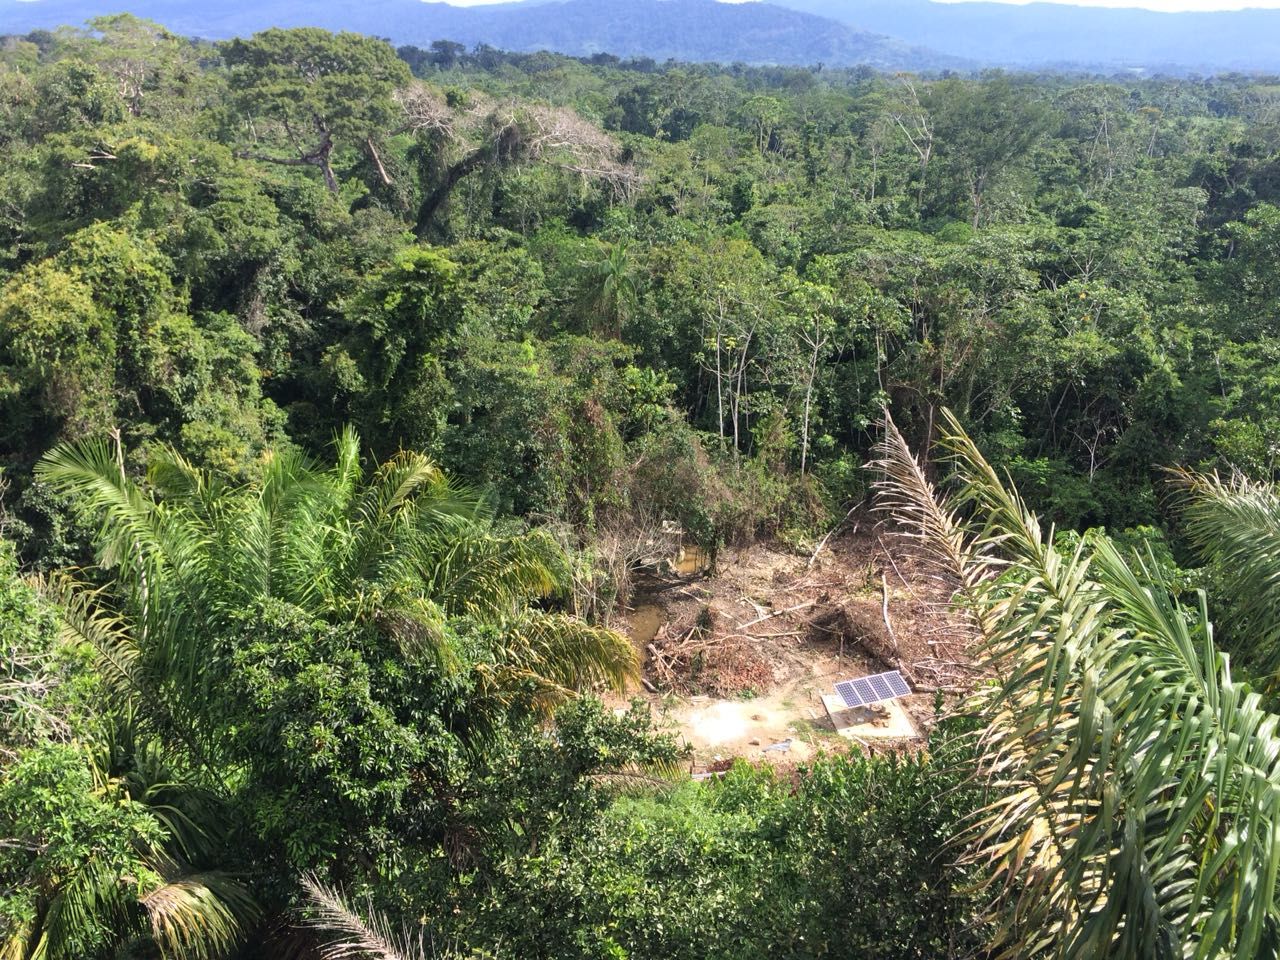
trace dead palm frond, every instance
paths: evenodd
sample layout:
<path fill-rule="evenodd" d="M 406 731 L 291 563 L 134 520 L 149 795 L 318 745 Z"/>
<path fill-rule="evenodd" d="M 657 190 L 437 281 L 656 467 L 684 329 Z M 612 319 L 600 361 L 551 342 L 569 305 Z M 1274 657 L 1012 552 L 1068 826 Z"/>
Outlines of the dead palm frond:
<path fill-rule="evenodd" d="M 611 794 L 626 796 L 644 796 L 669 793 L 688 781 L 688 770 L 675 763 L 661 763 L 590 774 L 586 779 Z"/>
<path fill-rule="evenodd" d="M 395 929 L 385 916 L 370 906 L 362 914 L 355 909 L 338 890 L 321 883 L 315 876 L 307 875 L 301 879 L 306 892 L 309 915 L 303 924 L 318 934 L 322 942 L 320 954 L 326 960 L 430 960 L 425 934 L 412 935 L 408 931 Z"/>
<path fill-rule="evenodd" d="M 246 929 L 258 918 L 257 905 L 247 891 L 233 878 L 218 872 L 190 874 L 171 880 L 144 896 L 140 902 L 147 915 L 151 937 L 163 956 L 196 960 L 211 960 L 229 955 L 244 939 Z"/>

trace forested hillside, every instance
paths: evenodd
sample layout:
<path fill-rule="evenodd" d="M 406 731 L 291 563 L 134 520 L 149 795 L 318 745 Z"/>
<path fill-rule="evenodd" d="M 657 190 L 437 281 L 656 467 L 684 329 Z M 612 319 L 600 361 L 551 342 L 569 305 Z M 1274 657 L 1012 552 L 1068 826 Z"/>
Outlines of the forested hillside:
<path fill-rule="evenodd" d="M 563 0 L 489 4 L 467 7 L 420 0 L 309 3 L 298 0 L 269 0 L 249 5 L 233 0 L 139 0 L 130 9 L 179 33 L 211 40 L 229 39 L 272 27 L 312 27 L 359 32 L 389 39 L 392 43 L 425 46 L 439 39 L 524 52 L 546 50 L 583 57 L 600 53 L 651 58 L 753 63 L 846 66 L 867 65 L 886 70 L 964 69 L 971 63 L 962 56 L 946 55 L 832 19 L 770 3 L 723 3 L 716 0 Z M 89 20 L 118 10 L 113 0 L 0 0 L 0 33 L 21 33 Z"/>
<path fill-rule="evenodd" d="M 0 53 L 0 937 L 2 958 L 211 957 L 779 958 L 1277 956 L 1280 768 L 1274 677 L 1280 662 L 1280 82 L 1262 78 L 1150 81 L 1001 74 L 964 78 L 519 55 L 439 41 L 426 50 L 315 29 L 272 30 L 212 46 L 121 15 L 75 30 L 6 38 Z M 738 762 L 691 783 L 687 748 L 663 725 L 645 651 L 614 630 L 642 575 L 680 547 L 706 557 L 712 583 L 748 544 L 766 542 L 808 569 L 853 516 L 888 545 L 890 570 L 862 573 L 889 620 L 889 576 L 911 557 L 949 601 L 938 615 L 967 684 L 940 687 L 928 744 L 864 752 L 839 741 L 799 768 Z M 612 709 L 643 681 L 655 697 Z"/>

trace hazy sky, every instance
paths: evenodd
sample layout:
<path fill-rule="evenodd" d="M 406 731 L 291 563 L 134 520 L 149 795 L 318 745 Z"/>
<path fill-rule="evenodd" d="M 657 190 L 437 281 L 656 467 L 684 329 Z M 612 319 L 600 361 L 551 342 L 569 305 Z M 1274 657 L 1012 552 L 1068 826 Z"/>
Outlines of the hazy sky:
<path fill-rule="evenodd" d="M 1233 10 L 1247 7 L 1256 8 L 1280 8 L 1280 0 L 1049 0 L 1049 2 L 1072 2 L 1078 5 L 1117 7 L 1143 7 L 1149 9 L 1173 12 L 1192 10 Z M 498 2 L 498 0 L 447 0 L 453 5 L 466 6 L 489 2 Z M 1036 2 L 1036 0 L 995 0 L 995 2 L 1018 3 Z M 940 0 L 940 2 L 966 2 L 966 0 Z"/>
<path fill-rule="evenodd" d="M 1280 0 L 1074 0 L 1076 5 L 1115 7 L 1137 7 L 1170 12 L 1193 10 L 1209 11 L 1218 10 L 1233 10 L 1247 7 L 1254 8 L 1280 8 Z M 996 2 L 1021 3 L 1033 2 L 1033 0 L 996 0 Z M 964 2 L 964 0 L 942 0 L 942 2 Z"/>
<path fill-rule="evenodd" d="M 1118 7 L 1143 7 L 1148 9 L 1165 11 L 1208 10 L 1230 10 L 1248 7 L 1257 8 L 1280 8 L 1280 0 L 1065 0 L 1080 5 Z M 499 0 L 446 0 L 454 5 L 467 6 L 490 2 L 499 2 Z M 996 0 L 996 2 L 1019 3 L 1037 2 L 1035 0 Z M 941 0 L 941 2 L 966 2 L 966 0 Z M 1063 2 L 1063 0 L 1050 0 L 1050 2 Z"/>

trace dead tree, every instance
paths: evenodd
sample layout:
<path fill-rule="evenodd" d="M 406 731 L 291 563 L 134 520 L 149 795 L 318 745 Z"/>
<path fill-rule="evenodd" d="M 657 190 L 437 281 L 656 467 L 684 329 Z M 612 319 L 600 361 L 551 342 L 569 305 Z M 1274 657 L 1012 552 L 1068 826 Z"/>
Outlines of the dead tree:
<path fill-rule="evenodd" d="M 396 95 L 404 118 L 404 128 L 432 137 L 442 154 L 461 154 L 445 165 L 436 186 L 425 196 L 418 211 L 417 230 L 420 236 L 427 232 L 435 216 L 457 186 L 466 177 L 479 171 L 514 169 L 527 163 L 544 163 L 609 186 L 620 198 L 629 195 L 639 178 L 636 169 L 619 158 L 620 151 L 614 139 L 567 108 L 511 102 L 497 104 L 481 99 L 470 109 L 454 108 L 424 85 L 416 84 Z"/>

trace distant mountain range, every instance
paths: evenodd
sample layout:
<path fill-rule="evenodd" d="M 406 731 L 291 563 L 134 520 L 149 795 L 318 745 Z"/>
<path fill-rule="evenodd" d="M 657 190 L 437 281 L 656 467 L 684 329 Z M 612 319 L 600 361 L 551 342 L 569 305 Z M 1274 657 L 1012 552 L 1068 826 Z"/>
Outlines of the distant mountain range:
<path fill-rule="evenodd" d="M 0 34 L 82 23 L 91 17 L 124 10 L 161 22 L 176 32 L 213 39 L 249 34 L 266 27 L 311 25 L 383 36 L 396 43 L 425 46 L 437 38 L 516 51 L 551 50 L 580 57 L 606 52 L 623 57 L 774 64 L 869 65 L 880 69 L 939 70 L 988 66 L 1220 72 L 1227 70 L 1280 71 L 1280 9 L 1171 14 L 1036 2 L 1025 6 L 986 2 L 942 3 L 931 0 L 779 0 L 775 3 L 721 3 L 716 0 L 537 0 L 464 8 L 418 0 L 257 0 L 0 0 Z"/>
<path fill-rule="evenodd" d="M 406 15 L 399 33 L 418 45 L 443 37 L 470 45 L 481 42 L 506 50 L 523 51 L 551 50 L 577 56 L 607 53 L 621 57 L 755 63 L 848 66 L 864 64 L 883 69 L 962 69 L 973 65 L 960 57 L 948 56 L 830 19 L 769 3 L 725 3 L 714 0 L 564 0 L 560 2 L 524 2 L 465 8 L 439 3 L 417 3 L 417 11 Z"/>
<path fill-rule="evenodd" d="M 426 46 L 441 38 L 472 46 L 479 43 L 517 52 L 548 50 L 581 57 L 605 52 L 622 57 L 775 64 L 851 66 L 865 64 L 882 69 L 926 70 L 972 66 L 962 58 L 942 55 L 813 14 L 766 3 L 722 3 L 715 0 L 565 0 L 561 2 L 518 2 L 466 8 L 414 0 L 369 0 L 365 2 L 274 0 L 245 3 L 240 0 L 0 0 L 0 33 L 23 33 L 32 29 L 82 23 L 92 17 L 123 10 L 158 21 L 178 33 L 214 39 L 250 34 L 270 26 L 317 26 L 383 36 L 396 43 Z"/>
<path fill-rule="evenodd" d="M 943 3 L 932 0 L 779 0 L 783 5 L 858 25 L 862 29 L 888 34 L 910 43 L 991 65 L 1017 67 L 1071 66 L 1107 69 L 1139 68 L 1213 72 L 1233 70 L 1280 72 L 1280 9 L 1254 9 L 1214 12 L 1161 13 L 1137 8 L 1104 8 L 1040 2 L 1024 5 L 990 2 Z"/>

